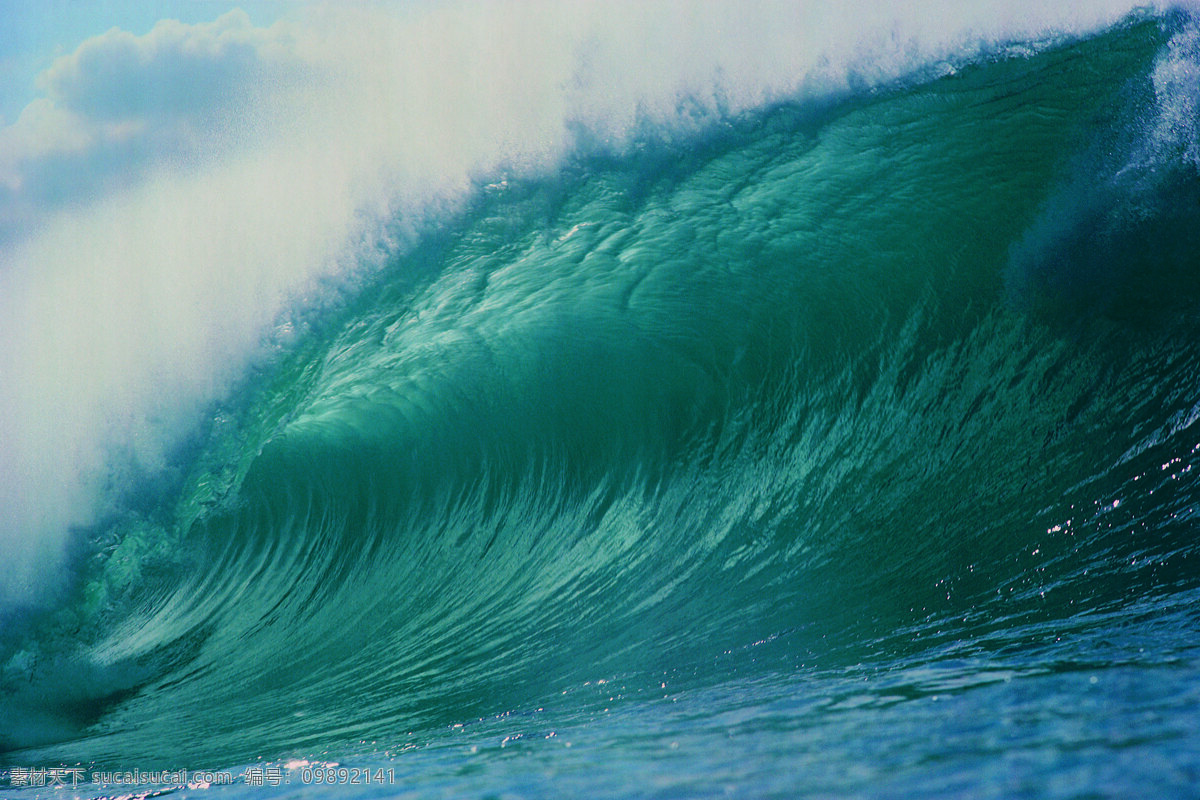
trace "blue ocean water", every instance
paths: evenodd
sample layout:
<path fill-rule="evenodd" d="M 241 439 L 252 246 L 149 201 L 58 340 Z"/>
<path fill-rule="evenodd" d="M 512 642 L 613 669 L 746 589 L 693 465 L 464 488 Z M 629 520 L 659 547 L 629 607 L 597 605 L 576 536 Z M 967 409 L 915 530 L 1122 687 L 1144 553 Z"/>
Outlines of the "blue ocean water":
<path fill-rule="evenodd" d="M 1187 12 L 1139 13 L 1095 34 L 1007 45 L 860 90 L 785 99 L 672 132 L 649 128 L 626 148 L 583 147 L 552 173 L 513 169 L 480 177 L 463 205 L 421 227 L 409 247 L 384 247 L 386 264 L 306 313 L 300 330 L 205 413 L 205 425 L 173 447 L 166 466 L 114 488 L 106 515 L 72 534 L 71 580 L 51 605 L 6 610 L 0 656 L 0 759 L 4 797 L 1064 797 L 1194 796 L 1200 783 L 1200 574 L 1195 530 L 1200 280 L 1199 26 Z"/>

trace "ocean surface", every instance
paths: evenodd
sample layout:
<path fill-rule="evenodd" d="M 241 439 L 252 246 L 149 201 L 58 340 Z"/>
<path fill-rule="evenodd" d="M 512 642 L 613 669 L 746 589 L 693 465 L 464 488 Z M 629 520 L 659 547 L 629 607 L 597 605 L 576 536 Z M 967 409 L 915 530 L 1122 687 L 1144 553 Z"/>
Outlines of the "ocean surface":
<path fill-rule="evenodd" d="M 297 315 L 290 335 L 246 370 L 154 468 L 122 473 L 97 516 L 70 529 L 64 581 L 43 603 L 10 604 L 0 618 L 0 795 L 6 798 L 731 797 L 1191 798 L 1200 794 L 1200 272 L 1200 22 L 1186 11 L 1138 12 L 1096 32 L 999 42 L 959 59 L 924 64 L 885 81 L 787 97 L 667 130 L 648 125 L 621 148 L 582 144 L 552 170 L 505 168 L 478 175 L 462 203 L 379 234 L 381 261 Z"/>

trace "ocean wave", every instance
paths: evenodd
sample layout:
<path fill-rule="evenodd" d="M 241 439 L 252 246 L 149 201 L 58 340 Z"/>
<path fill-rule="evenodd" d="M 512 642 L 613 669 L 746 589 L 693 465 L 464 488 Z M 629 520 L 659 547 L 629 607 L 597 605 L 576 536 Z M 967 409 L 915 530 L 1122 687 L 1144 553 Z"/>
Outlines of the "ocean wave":
<path fill-rule="evenodd" d="M 820 98 L 790 96 L 681 132 L 565 155 L 560 169 L 487 171 L 444 215 L 341 286 L 258 371 L 227 380 L 231 393 L 167 460 L 177 472 L 80 533 L 73 582 L 53 609 L 14 614 L 3 656 L 0 746 L 24 761 L 210 768 L 292 757 L 390 759 L 413 743 L 436 755 L 469 726 L 485 741 L 515 713 L 544 739 L 614 709 L 627 726 L 612 746 L 624 764 L 637 761 L 625 739 L 670 737 L 656 699 L 674 692 L 691 702 L 703 742 L 736 728 L 740 700 L 774 709 L 777 729 L 753 729 L 768 751 L 806 724 L 822 726 L 940 695 L 988 698 L 987 688 L 1015 682 L 1037 692 L 1092 657 L 1110 659 L 1133 625 L 1187 626 L 1186 600 L 1197 590 L 1192 528 L 1196 406 L 1195 237 L 1198 195 L 1190 78 L 1196 26 L 1179 12 L 1135 16 L 1101 33 L 962 61 L 944 73 Z M 928 744 L 927 758 L 984 758 L 981 743 L 947 754 Z M 736 767 L 694 756 L 718 784 Z M 502 782 L 516 781 L 498 757 L 480 768 Z M 892 779 L 911 780 L 920 754 Z"/>

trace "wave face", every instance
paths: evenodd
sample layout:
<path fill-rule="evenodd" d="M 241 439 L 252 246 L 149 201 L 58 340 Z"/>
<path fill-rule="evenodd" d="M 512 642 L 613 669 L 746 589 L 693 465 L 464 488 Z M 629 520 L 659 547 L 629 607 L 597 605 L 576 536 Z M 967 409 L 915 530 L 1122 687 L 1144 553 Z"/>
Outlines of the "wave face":
<path fill-rule="evenodd" d="M 0 739 L 8 765 L 84 764 L 89 770 L 311 763 L 388 768 L 416 795 L 721 795 L 1123 796 L 1187 794 L 1200 767 L 1197 703 L 1200 558 L 1196 534 L 1200 348 L 1200 155 L 1197 122 L 1200 28 L 1185 13 L 1133 18 L 1100 35 L 1038 48 L 1012 48 L 930 77 L 746 112 L 682 137 L 648 137 L 627 153 L 579 155 L 554 175 L 489 177 L 456 216 L 370 278 L 352 299 L 316 313 L 296 345 L 247 379 L 180 454 L 181 478 L 77 535 L 73 585 L 59 605 L 6 618 Z M 241 779 L 232 796 L 276 796 Z M 328 794 L 370 794 L 380 787 L 341 785 Z"/>

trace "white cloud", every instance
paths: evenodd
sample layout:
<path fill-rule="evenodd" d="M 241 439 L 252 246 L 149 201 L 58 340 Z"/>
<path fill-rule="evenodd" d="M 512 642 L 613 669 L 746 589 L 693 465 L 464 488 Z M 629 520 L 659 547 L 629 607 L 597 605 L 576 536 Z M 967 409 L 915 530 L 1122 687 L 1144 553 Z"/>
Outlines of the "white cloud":
<path fill-rule="evenodd" d="M 83 43 L 76 52 L 58 59 L 39 79 L 39 85 L 57 104 L 93 119 L 194 119 L 244 103 L 253 88 L 266 80 L 284 79 L 296 66 L 291 44 L 280 29 L 256 29 L 244 12 L 234 10 L 206 25 L 187 25 L 170 20 L 160 22 L 142 38 L 117 28 Z"/>
<path fill-rule="evenodd" d="M 0 244 L 36 227 L 46 211 L 122 188 L 163 163 L 194 164 L 209 160 L 262 129 L 278 108 L 277 101 L 306 78 L 305 66 L 285 25 L 256 29 L 242 11 L 231 11 L 210 24 L 189 26 L 171 20 L 160 22 L 144 37 L 115 29 L 84 42 L 74 53 L 60 57 L 37 80 L 43 96 L 31 103 L 12 125 L 0 129 L 0 227 Z"/>

